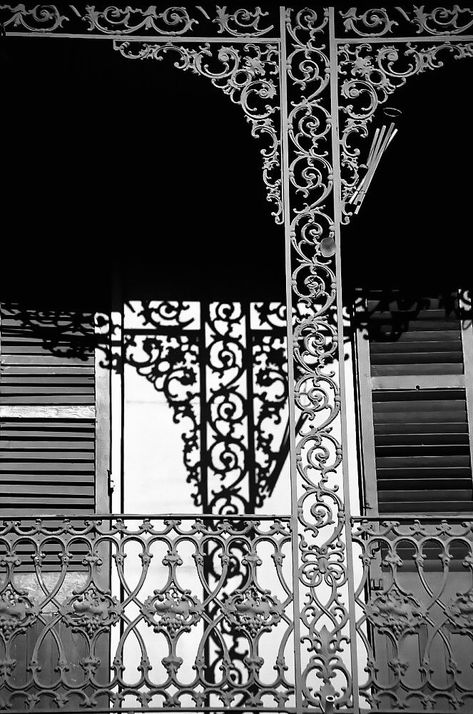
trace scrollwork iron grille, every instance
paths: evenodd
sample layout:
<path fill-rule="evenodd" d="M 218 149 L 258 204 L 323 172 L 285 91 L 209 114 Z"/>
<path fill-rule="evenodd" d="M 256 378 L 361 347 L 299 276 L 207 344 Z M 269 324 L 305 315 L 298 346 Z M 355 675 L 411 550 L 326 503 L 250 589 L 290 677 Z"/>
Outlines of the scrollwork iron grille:
<path fill-rule="evenodd" d="M 242 627 L 241 613 L 246 610 L 245 637 L 256 641 L 258 616 L 271 628 L 290 626 L 289 612 L 293 606 L 295 689 L 288 683 L 287 660 L 276 658 L 276 679 L 263 686 L 258 679 L 259 657 L 238 660 L 237 685 L 224 655 L 217 654 L 223 667 L 208 679 L 201 661 L 196 660 L 197 694 L 175 682 L 183 666 L 177 653 L 163 663 L 170 691 L 145 689 L 150 677 L 149 661 L 138 658 L 139 685 L 128 683 L 123 650 L 114 663 L 113 695 L 120 704 L 129 693 L 138 701 L 134 708 L 150 707 L 149 690 L 173 708 L 181 697 L 194 697 L 194 707 L 203 708 L 201 696 L 215 697 L 217 674 L 222 680 L 220 708 L 263 707 L 258 697 L 269 696 L 277 709 L 326 710 L 334 699 L 339 710 L 359 712 L 357 689 L 364 704 L 378 711 L 399 706 L 411 711 L 428 706 L 438 711 L 471 705 L 471 696 L 451 655 L 451 638 L 471 638 L 471 585 L 459 587 L 459 596 L 447 591 L 459 572 L 471 572 L 471 526 L 362 523 L 353 531 L 347 521 L 347 481 L 342 479 L 340 361 L 342 357 L 339 266 L 341 225 L 350 219 L 348 203 L 365 176 L 369 140 L 375 136 L 377 112 L 398 87 L 422 71 L 440 66 L 444 59 L 472 56 L 472 8 L 426 6 L 338 10 L 281 8 L 278 21 L 276 10 L 181 7 L 147 9 L 39 6 L 0 5 L 0 18 L 8 34 L 106 38 L 127 59 L 175 58 L 177 68 L 207 78 L 245 112 L 253 136 L 263 139 L 263 179 L 276 221 L 286 223 L 288 310 L 295 309 L 296 319 L 288 328 L 289 377 L 293 490 L 291 530 L 284 521 L 284 543 L 292 541 L 292 606 L 289 597 L 263 595 L 251 581 L 255 559 L 243 563 L 245 549 L 261 536 L 250 517 L 240 523 L 253 523 L 244 537 L 230 522 L 228 534 L 209 522 L 183 538 L 195 545 L 208 538 L 222 552 L 234 537 L 236 576 L 225 598 L 216 592 L 216 616 L 230 628 Z M 77 627 L 86 643 L 95 637 L 93 622 L 117 632 L 114 622 L 120 619 L 127 634 L 139 620 L 171 644 L 177 637 L 179 623 L 195 632 L 198 617 L 211 628 L 208 608 L 201 612 L 202 596 L 169 584 L 138 603 L 133 600 L 137 585 L 128 586 L 120 557 L 122 542 L 141 544 L 150 536 L 170 548 L 182 535 L 173 519 L 156 531 L 144 523 L 133 536 L 110 517 L 105 534 L 77 533 L 91 553 L 101 537 L 117 550 L 114 566 L 127 598 L 140 610 L 133 618 L 123 619 L 123 605 L 99 585 L 68 596 L 69 611 L 62 611 L 58 588 L 35 574 L 44 602 L 55 606 L 65 628 Z M 39 604 L 11 580 L 18 558 L 11 552 L 12 545 L 25 537 L 21 525 L 10 524 L 5 532 L 2 567 L 5 571 L 1 617 L 4 644 L 33 630 L 38 620 L 58 648 L 58 638 Z M 415 686 L 400 684 L 407 671 L 404 656 L 392 657 L 412 637 L 424 649 Z M 77 694 L 83 703 L 99 693 L 98 661 L 91 657 L 78 666 L 91 685 Z M 181 352 L 192 396 L 192 365 L 198 344 L 190 335 L 172 347 Z M 47 695 L 62 705 L 69 683 L 65 659 L 58 659 L 57 681 Z M 20 686 L 29 687 L 22 699 L 34 703 L 42 687 L 36 659 Z M 21 690 L 15 680 L 15 656 L 6 654 L 0 671 L 8 696 Z M 62 552 L 61 574 L 68 564 L 68 545 L 76 527 L 67 525 L 53 541 Z M 445 654 L 444 680 L 438 684 L 436 666 L 425 659 L 436 640 Z M 366 650 L 367 681 L 359 683 L 353 646 Z M 190 439 L 188 467 L 195 475 L 200 451 Z M 254 345 L 255 364 L 264 365 L 267 343 L 263 340 Z M 183 573 L 172 548 L 163 567 Z M 275 548 L 282 530 L 260 537 Z M 377 671 L 376 655 L 384 649 L 385 672 Z M 362 559 L 349 559 L 352 540 Z M 356 580 L 358 590 L 350 602 L 350 579 Z M 41 560 L 36 549 L 35 572 L 41 574 Z M 86 560 L 87 573 L 99 566 Z M 266 474 L 262 476 L 265 491 L 270 488 Z M 38 531 L 34 545 L 47 535 Z M 235 584 L 245 576 L 248 587 Z M 149 567 L 146 552 L 141 567 Z"/>
<path fill-rule="evenodd" d="M 85 707 L 198 708 L 207 705 L 213 709 L 266 707 L 280 709 L 291 706 L 294 694 L 293 676 L 292 607 L 290 532 L 288 518 L 259 519 L 204 517 L 146 517 L 125 516 L 38 520 L 34 522 L 5 522 L 0 530 L 0 591 L 1 707 L 11 709 L 60 707 L 79 711 Z M 217 671 L 209 668 L 203 653 L 210 640 L 218 641 L 222 656 Z M 101 648 L 108 645 L 112 651 L 110 670 L 101 659 Z M 211 551 L 213 564 L 211 582 L 204 566 Z M 236 641 L 240 656 L 236 661 L 230 654 Z M 112 565 L 111 580 L 107 570 L 109 561 Z"/>
<path fill-rule="evenodd" d="M 394 518 L 389 521 L 355 518 L 353 536 L 357 561 L 355 603 L 359 614 L 357 621 L 358 649 L 366 679 L 359 684 L 362 703 L 376 711 L 452 711 L 469 712 L 472 706 L 471 671 L 473 663 L 473 523 L 460 518 L 447 520 Z"/>

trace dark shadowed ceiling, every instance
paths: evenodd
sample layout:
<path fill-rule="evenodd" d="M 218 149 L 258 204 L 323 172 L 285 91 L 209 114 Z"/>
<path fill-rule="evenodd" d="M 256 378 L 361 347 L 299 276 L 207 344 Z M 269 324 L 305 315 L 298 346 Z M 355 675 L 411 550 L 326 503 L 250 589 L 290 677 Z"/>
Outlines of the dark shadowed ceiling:
<path fill-rule="evenodd" d="M 6 197 L 3 222 L 8 223 L 6 247 L 1 269 L 3 294 L 33 293 L 108 296 L 114 270 L 120 270 L 128 297 L 237 299 L 241 297 L 282 299 L 284 295 L 284 238 L 282 229 L 274 225 L 261 176 L 260 144 L 252 138 L 242 110 L 206 79 L 172 68 L 173 57 L 166 62 L 127 60 L 112 49 L 112 42 L 6 37 L 6 81 L 3 94 Z"/>
<path fill-rule="evenodd" d="M 395 93 L 386 104 L 403 110 L 397 123 L 399 130 L 382 158 L 361 209 L 343 232 L 344 282 L 347 294 L 349 286 L 400 287 L 421 284 L 429 288 L 457 287 L 472 283 L 471 244 L 473 240 L 472 220 L 473 190 L 473 109 L 471 100 L 473 85 L 473 59 L 447 61 L 444 68 L 425 72 L 409 80 L 406 86 Z M 374 126 L 392 121 L 379 114 Z"/>
<path fill-rule="evenodd" d="M 2 171 L 4 175 L 1 290 L 5 298 L 55 299 L 59 294 L 72 300 L 109 300 L 115 273 L 121 274 L 127 297 L 238 299 L 284 299 L 284 266 L 283 231 L 274 224 L 263 186 L 258 142 L 252 138 L 241 109 L 205 79 L 174 69 L 170 62 L 126 60 L 113 50 L 110 42 L 38 38 L 8 38 L 2 56 Z M 421 281 L 456 284 L 470 280 L 471 261 L 467 255 L 471 238 L 472 167 L 471 97 L 473 60 L 461 60 L 411 79 L 388 103 L 403 110 L 398 134 L 385 154 L 359 213 L 343 232 L 344 286 L 349 300 L 351 286 L 396 285 Z"/>

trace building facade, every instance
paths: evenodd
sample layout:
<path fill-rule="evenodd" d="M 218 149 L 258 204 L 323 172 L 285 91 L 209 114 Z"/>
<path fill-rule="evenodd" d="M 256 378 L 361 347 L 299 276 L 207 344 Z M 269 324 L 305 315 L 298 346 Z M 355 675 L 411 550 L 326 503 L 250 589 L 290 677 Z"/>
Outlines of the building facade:
<path fill-rule="evenodd" d="M 467 254 L 469 184 L 460 171 L 468 162 L 469 93 L 473 68 L 473 8 L 466 6 L 420 7 L 226 6 L 205 3 L 168 6 L 0 5 L 5 118 L 2 143 L 6 170 L 0 337 L 1 516 L 0 543 L 0 707 L 10 711 L 164 711 L 419 712 L 469 712 L 473 704 L 473 502 L 470 427 L 473 409 L 471 283 Z M 421 140 L 427 123 L 432 133 L 425 148 Z"/>

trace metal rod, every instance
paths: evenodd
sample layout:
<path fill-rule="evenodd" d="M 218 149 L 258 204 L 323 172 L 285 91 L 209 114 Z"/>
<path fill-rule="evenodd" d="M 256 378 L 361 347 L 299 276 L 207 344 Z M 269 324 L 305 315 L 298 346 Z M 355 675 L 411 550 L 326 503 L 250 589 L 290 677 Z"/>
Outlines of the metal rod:
<path fill-rule="evenodd" d="M 250 35 L 246 36 L 210 37 L 194 37 L 178 36 L 156 35 L 140 35 L 115 33 L 111 34 L 82 33 L 37 32 L 33 31 L 27 32 L 7 31 L 8 36 L 27 37 L 73 39 L 112 40 L 132 42 L 146 42 L 164 44 L 205 44 L 209 43 L 214 44 L 249 44 L 274 44 L 279 45 L 279 38 L 272 36 L 266 36 L 254 37 Z"/>
<path fill-rule="evenodd" d="M 385 37 L 387 36 L 375 37 L 369 36 L 363 37 L 349 38 L 335 37 L 335 44 L 376 44 L 411 43 L 440 43 L 463 42 L 467 43 L 473 41 L 473 35 L 452 35 L 446 34 L 444 35 L 436 35 L 420 36 L 416 35 L 397 37 Z"/>
<path fill-rule="evenodd" d="M 291 514 L 256 514 L 258 513 L 224 515 L 209 513 L 198 513 L 190 514 L 186 513 L 156 514 L 149 514 L 105 513 L 103 514 L 72 515 L 60 514 L 39 514 L 34 517 L 22 517 L 22 521 L 34 522 L 39 519 L 44 520 L 56 520 L 60 518 L 66 520 L 76 521 L 107 520 L 115 519 L 126 520 L 137 520 L 141 519 L 154 520 L 192 520 L 207 519 L 223 521 L 245 520 L 254 520 L 258 521 L 263 520 L 280 520 L 291 521 Z M 18 521 L 18 518 L 13 517 L 11 518 L 2 518 L 2 521 Z"/>
<path fill-rule="evenodd" d="M 397 515 L 361 516 L 351 516 L 352 523 L 361 522 L 380 522 L 384 524 L 403 521 L 410 522 L 419 522 L 422 524 L 423 521 L 444 523 L 455 522 L 464 522 L 466 523 L 473 522 L 473 516 L 466 513 L 464 516 L 448 516 L 444 517 L 441 515 L 437 516 L 423 515 L 417 515 L 413 514 L 409 515 Z"/>
<path fill-rule="evenodd" d="M 352 544 L 351 539 L 350 512 L 350 488 L 348 466 L 348 461 L 345 456 L 348 439 L 348 429 L 346 415 L 346 396 L 344 346 L 344 339 L 341 260 L 341 213 L 342 209 L 341 192 L 340 144 L 339 135 L 338 82 L 338 67 L 337 46 L 335 40 L 335 21 L 334 10 L 332 6 L 329 10 L 329 46 L 331 110 L 331 130 L 332 152 L 334 220 L 335 244 L 336 248 L 335 259 L 337 326 L 340 400 L 343 496 L 346 517 L 345 526 L 346 555 L 347 565 L 348 611 L 348 615 L 350 638 L 350 653 L 353 685 L 352 690 L 354 712 L 359 713 L 357 645 L 355 615 L 354 611 L 355 597 Z M 333 709 L 326 709 L 327 713 Z"/>
<path fill-rule="evenodd" d="M 295 688 L 296 711 L 301 714 L 303 710 L 302 691 L 301 637 L 298 557 L 299 551 L 298 524 L 298 503 L 296 447 L 295 385 L 294 362 L 294 341 L 292 319 L 292 266 L 289 167 L 289 138 L 288 103 L 286 29 L 285 24 L 286 8 L 281 5 L 280 10 L 280 124 L 281 140 L 282 192 L 285 238 L 286 302 L 287 326 L 288 395 L 289 445 L 291 496 L 292 577 L 293 601 L 294 653 Z"/>

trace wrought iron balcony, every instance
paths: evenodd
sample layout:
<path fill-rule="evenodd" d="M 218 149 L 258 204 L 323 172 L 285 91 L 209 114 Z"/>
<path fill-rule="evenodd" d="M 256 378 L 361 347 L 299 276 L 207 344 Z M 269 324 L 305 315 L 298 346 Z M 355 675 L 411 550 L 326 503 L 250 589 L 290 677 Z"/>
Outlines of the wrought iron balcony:
<path fill-rule="evenodd" d="M 342 652 L 335 641 L 326 643 L 326 652 L 318 651 L 323 640 L 323 624 L 308 647 L 294 643 L 292 531 L 289 517 L 123 516 L 81 518 L 44 518 L 33 521 L 5 521 L 0 532 L 0 707 L 9 711 L 42 710 L 188 710 L 295 711 L 295 694 L 301 678 L 296 666 L 311 668 L 308 656 L 315 648 L 319 657 L 341 654 L 331 674 L 337 688 L 337 668 L 343 666 L 352 678 L 363 711 L 469 711 L 473 697 L 471 674 L 473 659 L 473 522 L 401 519 L 389 521 L 355 518 L 353 528 L 355 594 L 348 608 L 357 639 L 356 653 L 358 674 L 351 670 L 349 646 Z M 326 589 L 330 580 L 314 575 L 314 589 Z M 325 698 L 325 711 L 330 710 L 330 697 Z M 339 711 L 357 711 L 348 704 Z"/>
<path fill-rule="evenodd" d="M 360 686 L 360 699 L 370 705 L 373 711 L 470 711 L 473 706 L 472 668 L 473 664 L 473 522 L 459 518 L 446 520 L 401 518 L 394 516 L 392 520 L 355 519 L 354 540 L 356 589 L 354 604 L 358 645 L 359 671 L 366 672 L 366 679 Z"/>
<path fill-rule="evenodd" d="M 55 518 L 24 522 L 5 522 L 0 532 L 0 625 L 1 709 L 27 710 L 148 708 L 262 708 L 284 709 L 294 698 L 293 669 L 291 561 L 290 553 L 291 533 L 287 518 L 191 517 L 149 518 L 126 516 L 83 519 Z"/>

